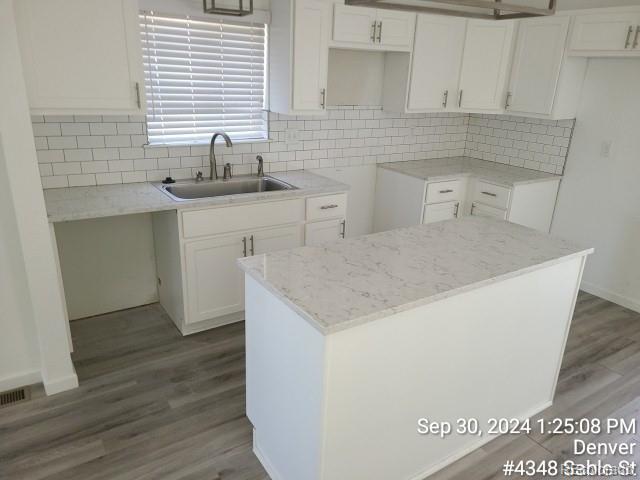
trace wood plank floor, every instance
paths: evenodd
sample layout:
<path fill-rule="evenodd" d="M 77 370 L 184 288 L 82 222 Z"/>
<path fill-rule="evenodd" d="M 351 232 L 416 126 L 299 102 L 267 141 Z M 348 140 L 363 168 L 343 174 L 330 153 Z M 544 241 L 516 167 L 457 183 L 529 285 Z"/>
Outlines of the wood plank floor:
<path fill-rule="evenodd" d="M 46 398 L 41 388 L 36 388 L 30 402 L 0 409 L 0 479 L 128 480 L 132 479 L 165 480 L 258 480 L 269 478 L 251 451 L 251 426 L 244 414 L 244 334 L 241 323 L 182 338 L 157 304 L 73 322 L 72 327 L 75 348 L 74 359 L 81 387 L 73 391 Z M 540 417 L 638 418 L 640 414 L 640 315 L 590 295 L 581 293 L 571 331 L 555 401 Z M 520 435 L 500 437 L 431 477 L 435 480 L 476 480 L 504 478 L 500 470 L 505 460 L 571 458 L 572 438 L 597 439 L 589 436 L 573 437 L 558 435 Z M 600 441 L 614 441 L 619 439 L 600 435 Z"/>

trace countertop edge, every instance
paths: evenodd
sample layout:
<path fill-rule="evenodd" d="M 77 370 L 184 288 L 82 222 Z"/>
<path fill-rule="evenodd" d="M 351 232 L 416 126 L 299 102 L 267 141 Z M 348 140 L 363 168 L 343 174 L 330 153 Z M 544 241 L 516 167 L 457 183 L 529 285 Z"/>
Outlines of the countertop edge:
<path fill-rule="evenodd" d="M 401 164 L 404 162 L 389 162 L 376 165 L 378 168 L 415 178 L 428 182 L 442 181 L 459 178 L 475 178 L 497 185 L 508 187 L 553 181 L 562 181 L 562 175 L 555 174 L 534 170 L 530 170 L 541 173 L 547 173 L 550 177 L 539 178 L 524 180 L 518 180 L 510 182 L 502 182 L 490 176 L 480 175 L 470 172 L 464 172 L 427 176 L 393 167 L 393 165 Z M 517 167 L 511 166 L 515 168 L 521 168 L 527 170 L 523 167 Z M 474 160 L 482 161 L 479 158 Z M 427 163 L 429 160 L 425 160 Z"/>
<path fill-rule="evenodd" d="M 472 291 L 495 283 L 513 278 L 577 258 L 584 257 L 593 253 L 595 248 L 587 248 L 580 251 L 507 273 L 488 279 L 476 282 L 411 302 L 352 319 L 330 327 L 324 325 L 307 312 L 284 295 L 259 274 L 243 263 L 242 259 L 238 259 L 237 263 L 241 269 L 259 283 L 307 321 L 310 325 L 324 335 L 329 335 L 373 321 L 439 301 L 447 298 Z"/>
<path fill-rule="evenodd" d="M 284 200 L 317 195 L 326 195 L 349 192 L 349 185 L 324 177 L 335 183 L 331 186 L 299 188 L 295 190 L 287 190 L 286 193 L 278 192 L 274 195 L 268 194 L 258 197 L 245 198 L 237 196 L 216 197 L 178 202 L 166 197 L 169 203 L 146 207 L 132 207 L 115 211 L 107 207 L 103 210 L 97 210 L 79 213 L 67 214 L 47 214 L 48 222 L 52 224 L 74 221 L 123 216 L 147 213 L 204 208 L 223 207 L 270 201 Z M 144 188 L 150 187 L 156 189 L 152 182 L 144 182 Z M 158 193 L 165 196 L 159 189 Z M 213 200 L 216 198 L 225 200 Z M 273 175 L 276 179 L 278 175 Z"/>

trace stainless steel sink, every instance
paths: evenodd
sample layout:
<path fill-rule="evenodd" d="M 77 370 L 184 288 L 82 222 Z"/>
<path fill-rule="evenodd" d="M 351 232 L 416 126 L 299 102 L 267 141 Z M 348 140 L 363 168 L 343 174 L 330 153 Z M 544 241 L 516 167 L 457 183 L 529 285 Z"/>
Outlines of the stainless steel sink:
<path fill-rule="evenodd" d="M 162 184 L 158 186 L 163 192 L 176 201 L 183 201 L 196 199 L 261 192 L 288 190 L 296 189 L 296 187 L 274 178 L 267 176 L 258 178 L 247 176 L 239 176 L 239 177 L 226 180 L 215 180 L 211 181 L 205 180 L 198 182 L 193 180 L 181 181 L 171 184 Z"/>

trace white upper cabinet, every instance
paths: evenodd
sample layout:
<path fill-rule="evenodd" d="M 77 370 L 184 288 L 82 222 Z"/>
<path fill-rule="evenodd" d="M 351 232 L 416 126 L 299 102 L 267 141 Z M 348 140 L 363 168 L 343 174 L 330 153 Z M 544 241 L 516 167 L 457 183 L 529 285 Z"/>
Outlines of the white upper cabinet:
<path fill-rule="evenodd" d="M 356 43 L 365 44 L 367 45 L 376 43 L 377 27 L 377 10 L 372 8 L 363 8 L 347 6 L 342 4 L 334 4 L 333 32 L 333 40 L 337 42 Z"/>
<path fill-rule="evenodd" d="M 144 83 L 138 21 L 137 3 L 129 0 L 22 0 L 14 2 L 25 78 L 32 112 L 37 114 L 110 113 L 140 113 L 144 111 Z"/>
<path fill-rule="evenodd" d="M 409 111 L 441 111 L 456 108 L 456 99 L 466 28 L 466 19 L 434 15 L 418 15 L 415 34 L 407 107 Z"/>
<path fill-rule="evenodd" d="M 316 115 L 323 112 L 326 106 L 326 95 L 329 35 L 331 26 L 331 5 L 323 0 L 281 0 L 272 2 L 271 14 L 269 58 L 269 98 L 270 110 L 278 113 L 303 115 L 307 114 Z"/>
<path fill-rule="evenodd" d="M 570 39 L 569 49 L 570 55 L 598 56 L 635 56 L 640 55 L 640 8 L 627 9 L 605 12 L 592 11 L 576 15 Z"/>
<path fill-rule="evenodd" d="M 511 54 L 514 31 L 514 23 L 510 21 L 469 20 L 467 28 L 457 102 L 458 107 L 464 111 L 499 111 L 503 110 L 506 93 L 506 83 Z"/>
<path fill-rule="evenodd" d="M 330 10 L 326 2 L 322 0 L 297 0 L 295 8 L 293 60 L 293 109 L 307 111 L 323 111 L 326 106 L 326 96 L 328 53 L 328 36 L 330 25 Z"/>
<path fill-rule="evenodd" d="M 415 14 L 410 13 L 364 7 L 355 7 L 342 4 L 335 4 L 334 9 L 332 42 L 333 46 L 377 50 L 406 51 L 411 50 L 411 43 L 415 18 Z"/>
<path fill-rule="evenodd" d="M 557 15 L 553 17 L 520 20 L 505 108 L 508 113 L 519 115 L 533 115 L 553 119 L 562 119 L 575 117 L 587 63 L 585 58 L 571 58 L 564 53 L 570 22 L 570 16 Z"/>
<path fill-rule="evenodd" d="M 415 15 L 397 11 L 387 10 L 377 10 L 377 19 L 378 23 L 376 40 L 380 46 L 389 48 L 408 49 L 411 47 L 411 42 L 415 20 Z"/>

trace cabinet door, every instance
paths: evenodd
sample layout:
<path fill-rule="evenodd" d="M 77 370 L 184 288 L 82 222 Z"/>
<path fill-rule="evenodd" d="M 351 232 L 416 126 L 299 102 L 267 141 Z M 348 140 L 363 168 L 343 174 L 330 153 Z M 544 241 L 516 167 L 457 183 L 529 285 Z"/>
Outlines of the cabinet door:
<path fill-rule="evenodd" d="M 503 106 L 506 92 L 506 82 L 515 24 L 511 21 L 468 20 L 460 82 L 460 90 L 458 94 L 458 105 L 464 110 L 501 110 Z"/>
<path fill-rule="evenodd" d="M 438 204 L 425 205 L 422 222 L 424 224 L 457 218 L 459 209 L 459 202 L 449 202 Z"/>
<path fill-rule="evenodd" d="M 267 253 L 286 249 L 295 248 L 303 245 L 302 236 L 302 225 L 293 225 L 291 226 L 274 228 L 256 231 L 249 237 L 250 247 L 249 253 L 255 255 Z"/>
<path fill-rule="evenodd" d="M 560 17 L 526 20 L 521 21 L 518 34 L 507 100 L 506 109 L 524 113 L 551 114 L 564 53 L 570 17 Z"/>
<path fill-rule="evenodd" d="M 141 113 L 143 106 L 143 98 L 138 101 L 138 94 L 143 95 L 142 63 L 136 2 L 125 0 L 21 0 L 15 3 L 17 26 L 30 105 L 33 113 L 101 113 L 108 112 Z"/>
<path fill-rule="evenodd" d="M 415 22 L 415 15 L 403 12 L 388 10 L 377 10 L 378 29 L 376 38 L 378 43 L 383 46 L 399 48 L 400 47 L 410 49 L 411 45 L 411 39 L 413 31 L 413 26 Z"/>
<path fill-rule="evenodd" d="M 305 229 L 305 245 L 309 246 L 313 246 L 325 243 L 336 241 L 342 238 L 346 227 L 345 220 L 341 218 L 339 219 L 335 219 L 306 224 Z"/>
<path fill-rule="evenodd" d="M 295 5 L 294 37 L 293 52 L 293 110 L 322 111 L 325 107 L 328 55 L 328 34 L 330 26 L 330 14 L 329 5 L 321 0 L 296 0 Z"/>
<path fill-rule="evenodd" d="M 576 15 L 570 41 L 570 50 L 577 53 L 584 52 L 618 52 L 633 51 L 634 39 L 637 27 L 640 23 L 640 16 L 636 13 L 617 13 L 599 14 Z"/>
<path fill-rule="evenodd" d="M 484 216 L 502 219 L 506 219 L 507 212 L 508 211 L 488 206 L 479 203 L 473 202 L 471 210 L 471 215 L 478 216 Z"/>
<path fill-rule="evenodd" d="M 418 15 L 415 34 L 408 102 L 408 110 L 434 111 L 444 110 L 455 105 L 466 26 L 466 19 L 433 15 Z"/>
<path fill-rule="evenodd" d="M 337 42 L 342 42 L 368 44 L 374 44 L 375 35 L 375 24 L 377 20 L 376 9 L 370 8 L 348 6 L 341 4 L 334 4 L 333 34 L 332 39 Z"/>
<path fill-rule="evenodd" d="M 250 233 L 239 233 L 232 235 L 185 243 L 186 284 L 187 298 L 187 316 L 184 323 L 193 323 L 240 311 L 244 309 L 244 277 L 235 260 L 243 256 L 243 238 L 249 238 Z"/>

